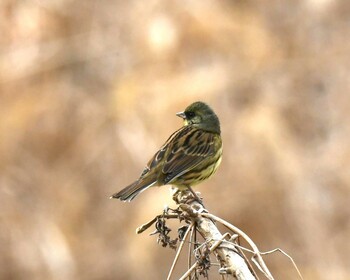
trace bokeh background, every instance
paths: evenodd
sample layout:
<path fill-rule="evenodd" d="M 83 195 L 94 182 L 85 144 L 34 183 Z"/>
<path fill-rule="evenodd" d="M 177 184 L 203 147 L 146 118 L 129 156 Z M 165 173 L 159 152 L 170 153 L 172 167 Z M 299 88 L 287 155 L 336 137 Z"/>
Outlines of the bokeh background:
<path fill-rule="evenodd" d="M 292 256 L 306 279 L 350 279 L 350 171 L 350 81 L 350 0 L 229 1 L 201 0 L 172 1 L 102 0 L 1 0 L 0 8 L 0 279 L 165 279 L 175 253 L 156 244 L 154 237 L 135 235 L 135 228 L 160 213 L 165 205 L 174 206 L 167 187 L 148 190 L 130 204 L 108 199 L 110 195 L 137 178 L 148 160 L 173 131 L 183 124 L 175 115 L 193 101 L 204 100 L 215 109 L 221 119 L 224 156 L 221 167 L 214 177 L 197 188 L 202 194 L 211 212 L 242 228 L 263 251 L 280 247 Z M 276 279 L 298 279 L 289 260 L 277 253 L 265 258 Z"/>

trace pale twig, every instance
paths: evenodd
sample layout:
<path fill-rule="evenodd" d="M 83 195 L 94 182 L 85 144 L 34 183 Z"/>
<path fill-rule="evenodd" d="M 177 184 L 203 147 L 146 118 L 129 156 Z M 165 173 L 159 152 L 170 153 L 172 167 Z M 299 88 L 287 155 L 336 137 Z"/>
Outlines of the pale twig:
<path fill-rule="evenodd" d="M 210 253 L 212 253 L 224 240 L 228 235 L 229 237 L 229 233 L 227 233 L 223 235 L 221 239 L 217 241 L 210 247 L 209 252 Z M 189 276 L 190 276 L 193 271 L 194 270 L 195 270 L 198 264 L 197 261 L 191 268 L 186 271 L 186 273 L 178 280 L 184 280 Z M 205 242 L 199 246 L 196 250 L 200 249 L 205 244 L 209 242 Z"/>
<path fill-rule="evenodd" d="M 136 229 L 136 233 L 139 234 L 141 234 L 143 232 L 156 222 L 158 218 L 163 217 L 167 219 L 171 219 L 178 218 L 178 215 L 174 214 L 165 214 L 161 215 L 158 215 L 154 218 L 148 222 L 143 224 Z"/>
<path fill-rule="evenodd" d="M 197 230 L 207 243 L 209 250 L 216 240 L 221 240 L 223 236 L 215 224 L 213 219 L 203 217 L 200 213 L 207 212 L 196 200 L 188 200 L 190 192 L 191 191 L 187 190 L 178 193 L 178 195 L 174 197 L 175 202 L 179 205 L 179 210 L 183 212 L 182 216 L 196 222 Z M 232 275 L 238 280 L 251 280 L 256 279 L 251 272 L 244 259 L 240 255 L 234 245 L 229 246 L 221 246 L 215 250 L 216 257 L 220 262 L 222 266 L 218 273 Z M 188 270 L 187 277 L 190 273 Z M 191 269 L 194 269 L 192 265 Z"/>
<path fill-rule="evenodd" d="M 193 228 L 194 224 L 192 223 L 188 228 L 185 233 L 182 240 L 181 241 L 178 249 L 174 260 L 168 275 L 167 280 L 170 280 L 172 274 L 179 257 L 179 256 L 181 252 L 186 239 L 188 235 L 192 228 Z"/>
<path fill-rule="evenodd" d="M 262 271 L 268 279 L 272 280 L 274 279 L 261 256 L 260 252 L 258 248 L 254 242 L 252 241 L 250 237 L 241 230 L 233 225 L 222 219 L 214 215 L 207 213 L 201 213 L 201 216 L 218 221 L 219 222 L 231 230 L 239 235 L 245 240 L 248 242 L 248 243 L 252 248 L 257 261 L 262 269 Z"/>
<path fill-rule="evenodd" d="M 289 258 L 297 272 L 301 280 L 303 280 L 303 278 L 300 271 L 297 266 L 295 262 L 291 256 L 281 249 L 279 248 L 278 248 L 265 252 L 261 252 L 261 255 L 265 255 L 277 252 L 279 252 L 286 256 L 288 258 Z"/>
<path fill-rule="evenodd" d="M 185 274 L 180 278 L 178 279 L 180 280 L 184 280 L 189 276 L 190 276 L 193 270 L 196 269 L 197 265 L 197 263 L 194 263 L 191 267 L 191 268 L 187 270 Z"/>
<path fill-rule="evenodd" d="M 277 252 L 279 252 L 286 256 L 288 258 L 289 258 L 298 274 L 300 279 L 303 280 L 303 278 L 299 269 L 294 260 L 291 256 L 281 249 L 279 248 L 277 248 L 272 250 L 264 252 L 260 252 L 259 251 L 260 255 L 265 255 Z M 255 259 L 256 256 L 254 251 L 244 247 L 236 243 L 232 243 L 229 239 L 229 241 L 224 241 L 233 245 L 242 252 L 243 251 L 245 251 L 253 254 L 252 260 L 259 269 L 259 270 L 263 272 L 262 269 L 259 264 Z M 254 273 L 256 278 L 259 279 L 255 272 Z M 243 256 L 245 257 L 244 253 Z"/>
<path fill-rule="evenodd" d="M 194 235 L 196 235 L 195 227 L 192 227 L 191 229 L 190 240 L 188 250 L 189 254 L 188 255 L 188 269 L 190 269 L 192 260 L 191 259 L 191 255 L 192 257 L 191 251 L 192 243 L 195 245 L 193 245 L 195 249 L 195 246 L 196 238 L 194 238 Z M 189 275 L 189 280 L 191 280 L 190 277 Z M 194 239 L 194 243 L 193 241 Z"/>
<path fill-rule="evenodd" d="M 241 255 L 245 260 L 247 264 L 247 265 L 254 276 L 257 280 L 259 280 L 259 278 L 252 265 L 249 261 L 248 259 L 241 248 L 242 247 L 238 244 L 239 241 L 239 235 L 237 234 L 233 234 L 228 242 L 234 245 L 237 250 L 238 250 Z M 238 241 L 238 242 L 232 242 L 237 239 Z"/>

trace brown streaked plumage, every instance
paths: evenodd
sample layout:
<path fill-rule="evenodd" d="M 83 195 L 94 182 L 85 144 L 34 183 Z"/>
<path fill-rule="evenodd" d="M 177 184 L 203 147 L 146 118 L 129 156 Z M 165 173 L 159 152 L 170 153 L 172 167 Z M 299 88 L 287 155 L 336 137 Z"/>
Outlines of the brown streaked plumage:
<path fill-rule="evenodd" d="M 211 108 L 206 104 L 200 101 L 192 104 L 185 109 L 185 111 L 176 114 L 184 119 L 184 126 L 178 130 L 174 132 L 160 149 L 150 160 L 140 176 L 138 180 L 111 196 L 111 198 L 116 198 L 125 201 L 130 201 L 143 191 L 152 186 L 161 186 L 169 184 L 173 185 L 180 189 L 189 188 L 207 179 L 213 175 L 221 162 L 222 150 L 222 142 L 220 134 L 220 124 L 218 118 Z"/>

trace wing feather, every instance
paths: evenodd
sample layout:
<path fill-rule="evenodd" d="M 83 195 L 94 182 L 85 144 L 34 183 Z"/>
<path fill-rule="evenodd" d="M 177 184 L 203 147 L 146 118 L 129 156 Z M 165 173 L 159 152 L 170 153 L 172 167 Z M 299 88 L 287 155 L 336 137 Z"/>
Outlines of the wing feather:
<path fill-rule="evenodd" d="M 163 176 L 164 184 L 171 183 L 171 181 L 192 169 L 202 162 L 207 157 L 215 152 L 214 141 L 214 134 L 209 132 L 194 128 L 190 126 L 184 126 L 172 134 L 156 154 L 151 158 L 141 175 L 141 177 L 147 176 L 152 170 L 157 169 L 161 172 Z"/>
<path fill-rule="evenodd" d="M 208 156 L 214 153 L 214 134 L 200 130 L 189 127 L 185 127 L 183 131 L 176 136 L 167 148 L 167 152 L 163 166 L 162 172 L 166 175 L 165 179 L 165 183 L 169 183 L 174 179 L 178 177 L 192 169 L 199 164 Z"/>

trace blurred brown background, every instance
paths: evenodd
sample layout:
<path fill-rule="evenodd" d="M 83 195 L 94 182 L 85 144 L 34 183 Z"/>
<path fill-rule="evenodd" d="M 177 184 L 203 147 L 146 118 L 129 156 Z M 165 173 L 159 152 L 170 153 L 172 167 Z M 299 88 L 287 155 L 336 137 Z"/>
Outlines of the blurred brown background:
<path fill-rule="evenodd" d="M 292 255 L 306 279 L 350 279 L 350 172 L 350 95 L 350 0 L 227 1 L 203 0 L 199 1 L 45 0 L 1 0 L 0 8 L 0 279 L 165 279 L 175 253 L 156 244 L 154 237 L 135 235 L 135 228 L 161 212 L 165 204 L 173 206 L 167 187 L 148 190 L 130 204 L 108 199 L 111 194 L 137 178 L 148 160 L 173 131 L 183 124 L 175 115 L 193 101 L 204 100 L 218 112 L 222 125 L 225 157 L 215 177 L 199 187 L 209 209 L 215 214 L 228 220 L 248 233 L 263 251 L 280 247 Z M 276 254 L 265 258 L 276 279 L 298 279 L 286 257 Z"/>

